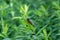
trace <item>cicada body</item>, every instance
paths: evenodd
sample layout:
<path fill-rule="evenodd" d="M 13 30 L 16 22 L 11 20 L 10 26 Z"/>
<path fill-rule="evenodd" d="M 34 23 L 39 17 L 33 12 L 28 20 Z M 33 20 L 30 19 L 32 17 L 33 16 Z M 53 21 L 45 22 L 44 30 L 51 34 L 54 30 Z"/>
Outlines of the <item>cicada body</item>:
<path fill-rule="evenodd" d="M 29 23 L 34 26 L 34 23 L 32 19 L 28 18 L 27 19 L 28 23 Z"/>

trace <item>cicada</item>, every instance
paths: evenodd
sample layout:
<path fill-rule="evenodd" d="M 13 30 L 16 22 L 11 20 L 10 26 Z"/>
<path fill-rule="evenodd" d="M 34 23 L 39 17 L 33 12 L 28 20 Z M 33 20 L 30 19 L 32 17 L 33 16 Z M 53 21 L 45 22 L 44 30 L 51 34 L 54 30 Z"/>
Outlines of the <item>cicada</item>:
<path fill-rule="evenodd" d="M 29 23 L 34 26 L 34 23 L 32 19 L 28 18 L 27 19 L 28 23 Z"/>

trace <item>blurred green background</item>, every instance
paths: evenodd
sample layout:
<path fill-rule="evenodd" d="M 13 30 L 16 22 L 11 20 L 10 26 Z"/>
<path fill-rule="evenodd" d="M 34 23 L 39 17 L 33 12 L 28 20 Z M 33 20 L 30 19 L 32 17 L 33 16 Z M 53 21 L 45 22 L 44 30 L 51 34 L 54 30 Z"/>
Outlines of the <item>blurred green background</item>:
<path fill-rule="evenodd" d="M 0 0 L 0 40 L 60 40 L 60 0 Z"/>

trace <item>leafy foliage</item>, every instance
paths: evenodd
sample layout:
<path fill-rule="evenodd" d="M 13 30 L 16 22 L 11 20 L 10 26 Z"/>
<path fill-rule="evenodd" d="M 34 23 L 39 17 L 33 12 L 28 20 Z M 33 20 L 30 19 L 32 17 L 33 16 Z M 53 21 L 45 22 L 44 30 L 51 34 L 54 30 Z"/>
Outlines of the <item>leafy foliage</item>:
<path fill-rule="evenodd" d="M 0 0 L 0 40 L 60 40 L 60 1 L 58 0 Z"/>

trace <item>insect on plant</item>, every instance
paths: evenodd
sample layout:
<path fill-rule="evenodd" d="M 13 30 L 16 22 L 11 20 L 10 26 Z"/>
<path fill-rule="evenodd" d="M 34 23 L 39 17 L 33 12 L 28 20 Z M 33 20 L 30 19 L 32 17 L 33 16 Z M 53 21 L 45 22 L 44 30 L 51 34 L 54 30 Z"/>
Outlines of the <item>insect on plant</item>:
<path fill-rule="evenodd" d="M 34 26 L 33 20 L 29 18 L 27 18 L 28 23 Z"/>

